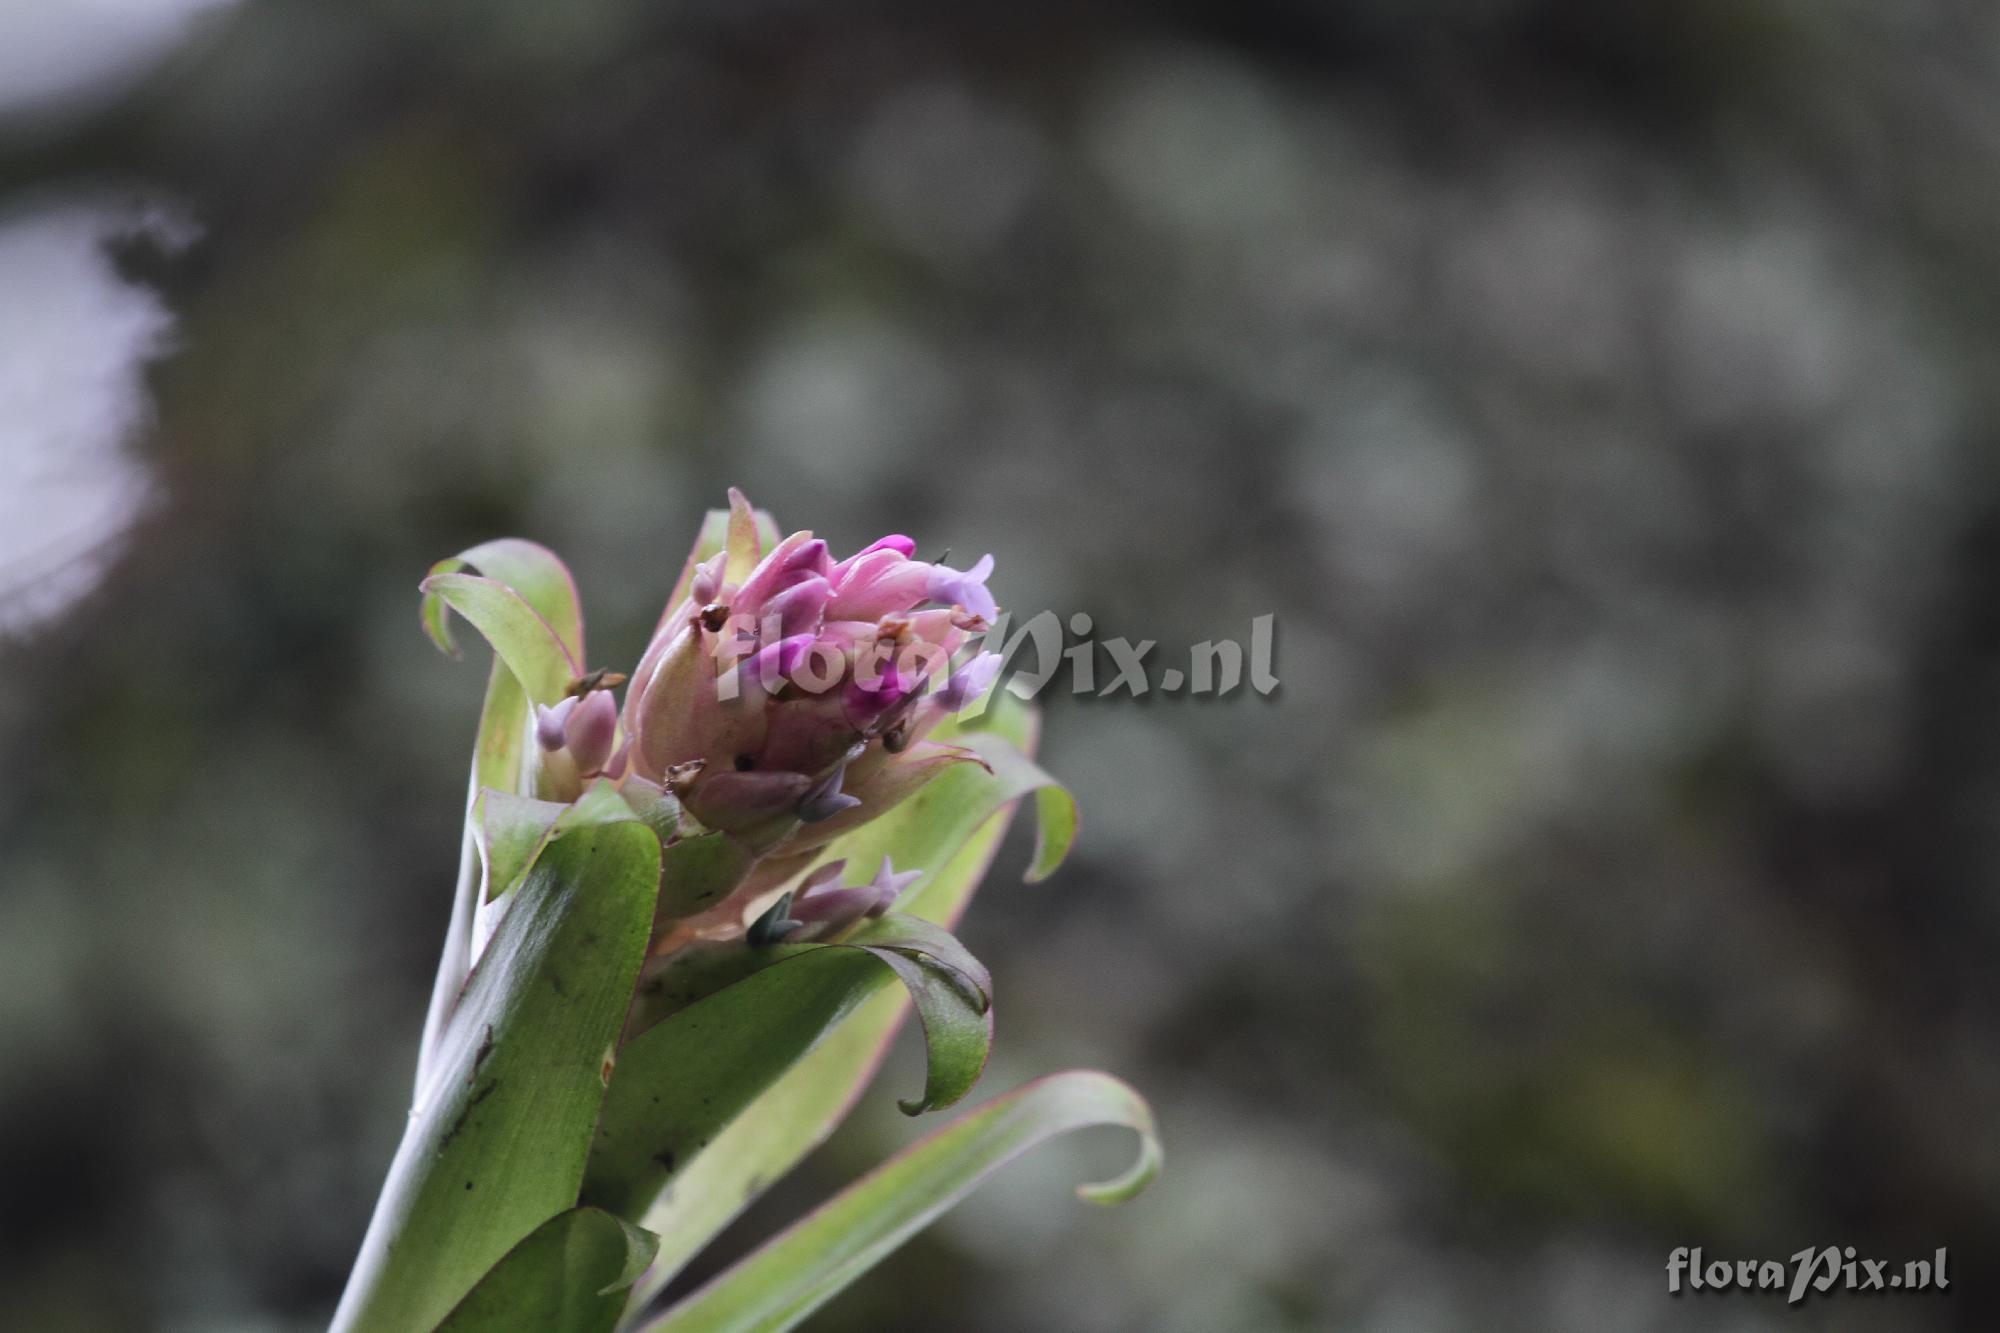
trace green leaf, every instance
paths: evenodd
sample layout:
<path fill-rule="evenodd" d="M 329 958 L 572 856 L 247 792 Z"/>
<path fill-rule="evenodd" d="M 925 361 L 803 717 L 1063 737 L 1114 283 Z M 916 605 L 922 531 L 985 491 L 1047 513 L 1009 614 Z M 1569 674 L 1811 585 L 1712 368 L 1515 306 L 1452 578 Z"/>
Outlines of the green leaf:
<path fill-rule="evenodd" d="M 1079 824 L 1072 795 L 1029 758 L 1024 748 L 1034 742 L 1034 720 L 1027 706 L 1007 695 L 980 719 L 982 727 L 952 733 L 942 728 L 931 738 L 972 749 L 988 767 L 968 763 L 953 765 L 884 816 L 841 837 L 828 847 L 828 857 L 845 857 L 854 865 L 872 866 L 887 854 L 899 868 L 930 868 L 940 865 L 996 810 L 1032 792 L 1037 798 L 1038 838 L 1028 878 L 1032 882 L 1048 877 L 1067 856 Z M 950 925 L 970 894 L 933 892 L 929 875 L 909 888 L 898 909 Z M 935 900 L 937 911 L 925 906 Z"/>
<path fill-rule="evenodd" d="M 577 828 L 548 845 L 508 903 L 447 1022 L 335 1319 L 336 1330 L 399 1333 L 431 1327 L 513 1246 L 551 1216 L 574 1205 L 616 1042 L 646 945 L 658 875 L 658 843 L 642 824 L 626 822 Z"/>
<path fill-rule="evenodd" d="M 741 843 L 722 832 L 713 832 L 683 838 L 668 847 L 663 862 L 662 886 L 659 907 L 659 923 L 696 914 L 715 906 L 746 874 L 754 862 L 754 855 Z"/>
<path fill-rule="evenodd" d="M 1097 1072 L 1073 1071 L 1041 1079 L 976 1108 L 928 1138 L 903 1151 L 645 1327 L 644 1333 L 773 1333 L 793 1327 L 1005 1165 L 1052 1138 L 1076 1130 L 1104 1125 L 1130 1127 L 1141 1136 L 1141 1155 L 1132 1168 L 1115 1181 L 1080 1188 L 1079 1195 L 1092 1202 L 1121 1202 L 1142 1190 L 1158 1172 L 1162 1157 L 1151 1114 L 1142 1098 L 1121 1081 Z"/>
<path fill-rule="evenodd" d="M 474 825 L 485 870 L 486 902 L 498 899 L 516 886 L 545 847 L 573 828 L 635 820 L 635 815 L 611 781 L 598 777 L 576 800 L 566 803 L 546 801 L 491 789 L 480 792 L 474 803 Z"/>
<path fill-rule="evenodd" d="M 655 1294 L 736 1215 L 834 1130 L 874 1073 L 908 1006 L 904 992 L 886 989 L 873 996 L 818 1043 L 733 1121 L 693 1161 L 678 1165 L 672 1181 L 644 1216 L 644 1224 L 662 1236 L 661 1254 L 634 1292 L 633 1309 Z M 927 868 L 927 873 L 899 901 L 897 911 L 947 926 L 959 918 L 1002 840 L 1024 775 L 1015 771 L 1013 781 L 969 764 L 953 768 L 891 812 L 830 845 L 828 858 L 846 856 L 852 864 L 873 865 L 886 850 L 898 866 Z M 1035 717 L 1030 707 L 1007 695 L 980 719 L 980 728 L 942 737 L 984 748 L 995 740 L 1024 751 L 1035 744 Z"/>
<path fill-rule="evenodd" d="M 540 852 L 559 818 L 569 806 L 560 802 L 545 801 L 490 788 L 479 793 L 474 803 L 473 822 L 484 869 L 485 901 L 498 898 L 524 874 Z"/>
<path fill-rule="evenodd" d="M 1033 793 L 1036 800 L 1037 825 L 1036 846 L 1025 878 L 1028 883 L 1041 882 L 1061 866 L 1074 842 L 1079 826 L 1079 813 L 1073 794 L 1035 764 L 1018 746 L 1002 735 L 969 731 L 958 742 L 978 752 L 987 761 L 1002 791 L 1018 796 Z"/>
<path fill-rule="evenodd" d="M 495 580 L 462 573 L 431 574 L 420 586 L 428 599 L 443 603 L 464 616 L 486 639 L 517 680 L 530 702 L 551 706 L 564 697 L 573 681 L 582 673 L 580 654 L 565 643 L 557 630 L 520 593 Z"/>
<path fill-rule="evenodd" d="M 490 668 L 488 687 L 476 734 L 473 767 L 472 796 L 483 788 L 514 792 L 525 791 L 531 779 L 533 713 L 527 697 L 512 671 L 496 655 Z"/>
<path fill-rule="evenodd" d="M 477 545 L 435 564 L 428 573 L 432 576 L 462 572 L 467 569 L 504 586 L 524 601 L 546 624 L 570 657 L 580 663 L 584 658 L 583 615 L 575 583 L 567 567 L 554 553 L 539 544 L 517 538 L 505 538 Z M 455 652 L 443 600 L 427 593 L 422 604 L 422 619 L 428 633 L 443 651 Z"/>
<path fill-rule="evenodd" d="M 962 976 L 936 968 L 919 955 L 886 948 L 867 950 L 897 973 L 914 1001 L 925 1036 L 927 1056 L 926 1084 L 921 1097 L 898 1100 L 899 1109 L 912 1116 L 953 1104 L 964 1096 L 983 1070 L 992 1039 L 991 1003 Z"/>
<path fill-rule="evenodd" d="M 489 788 L 511 792 L 523 789 L 529 781 L 527 763 L 531 721 L 525 696 L 510 670 L 496 657 L 492 664 L 476 737 L 457 884 L 419 1049 L 417 1087 L 426 1083 L 444 1026 L 461 992 L 470 963 L 483 862 L 479 851 L 474 807 L 481 791 Z"/>
<path fill-rule="evenodd" d="M 458 881 L 419 1050 L 418 1085 L 427 1077 L 441 1032 L 465 980 L 472 953 L 482 863 L 478 852 L 473 805 L 483 788 L 523 794 L 533 781 L 533 716 L 528 697 L 512 669 L 497 653 L 491 668 L 476 736 Z M 560 559 L 541 545 L 517 539 L 503 539 L 471 548 L 434 565 L 431 574 L 453 574 L 471 567 L 509 588 L 532 608 L 575 661 L 583 661 L 583 620 L 574 582 Z M 425 594 L 420 612 L 427 632 L 447 651 L 454 651 L 449 628 L 449 607 L 443 596 Z"/>
<path fill-rule="evenodd" d="M 729 952 L 727 958 L 758 969 L 667 1016 L 626 1043 L 599 1121 L 581 1196 L 583 1201 L 629 1217 L 643 1213 L 677 1169 L 700 1155 L 738 1114 L 868 998 L 897 976 L 916 999 L 926 1028 L 930 1065 L 923 1097 L 905 1106 L 912 1112 L 953 1102 L 966 1093 L 983 1068 L 992 1033 L 986 970 L 940 928 L 918 922 L 907 932 L 898 918 L 884 918 L 850 941 Z"/>
<path fill-rule="evenodd" d="M 993 992 L 993 982 L 990 972 L 947 928 L 930 921 L 900 913 L 891 913 L 867 924 L 843 941 L 849 944 L 890 948 L 931 960 L 934 964 L 962 975 L 976 997 L 975 1003 L 982 1009 L 990 1002 Z"/>
<path fill-rule="evenodd" d="M 515 1333 L 526 1328 L 541 1333 L 610 1333 L 619 1317 L 626 1291 L 653 1258 L 658 1238 L 607 1213 L 592 1208 L 575 1208 L 552 1217 L 519 1242 L 492 1268 L 438 1326 L 435 1333 Z"/>

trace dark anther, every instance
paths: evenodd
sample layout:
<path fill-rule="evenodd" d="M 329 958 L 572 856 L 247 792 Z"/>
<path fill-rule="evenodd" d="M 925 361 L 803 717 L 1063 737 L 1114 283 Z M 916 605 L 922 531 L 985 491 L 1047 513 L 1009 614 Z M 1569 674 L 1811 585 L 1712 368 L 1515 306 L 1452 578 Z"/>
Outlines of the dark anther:
<path fill-rule="evenodd" d="M 730 609 L 727 605 L 718 602 L 706 605 L 699 611 L 698 620 L 702 627 L 710 632 L 719 632 L 727 622 Z"/>
<path fill-rule="evenodd" d="M 734 760 L 734 767 L 738 772 L 749 771 L 755 768 L 756 761 L 754 756 L 749 754 L 738 754 Z"/>
<path fill-rule="evenodd" d="M 908 728 L 906 722 L 899 722 L 883 735 L 883 748 L 892 754 L 902 753 L 909 744 Z"/>
<path fill-rule="evenodd" d="M 581 697 L 599 689 L 609 689 L 625 683 L 629 677 L 624 673 L 615 672 L 605 668 L 599 668 L 572 681 L 566 692 L 567 695 Z"/>

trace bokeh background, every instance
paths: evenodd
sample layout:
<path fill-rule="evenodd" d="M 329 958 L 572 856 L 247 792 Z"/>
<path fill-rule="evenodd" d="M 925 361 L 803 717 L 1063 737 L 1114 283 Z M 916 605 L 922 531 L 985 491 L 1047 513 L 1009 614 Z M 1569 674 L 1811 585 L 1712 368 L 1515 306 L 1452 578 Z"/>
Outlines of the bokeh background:
<path fill-rule="evenodd" d="M 730 485 L 847 548 L 888 529 L 1000 563 L 1001 600 L 1160 643 L 1154 666 L 1276 614 L 1280 690 L 1215 700 L 1048 697 L 1046 762 L 1080 794 L 1085 837 L 1057 880 L 1026 888 L 1014 844 L 964 927 L 1000 982 L 1000 1038 L 985 1093 L 1057 1066 L 1103 1065 L 1153 1096 L 1169 1142 L 1168 1175 L 1126 1210 L 1082 1209 L 1065 1187 L 1125 1150 L 1108 1131 L 1024 1162 L 816 1319 L 818 1330 L 1308 1331 L 2000 1328 L 2000 470 L 2000 12 L 1968 0 L 1391 0 L 977 4 L 467 0 L 0 0 L 0 1327 L 16 1330 L 306 1330 L 324 1325 L 396 1139 L 448 889 L 480 668 L 439 658 L 417 634 L 415 581 L 434 558 L 505 532 L 547 541 L 576 565 L 602 663 L 636 655 L 701 513 Z M 1666 1298 L 1667 1251 L 1777 1258 L 1830 1242 L 1897 1259 L 1951 1247 L 1949 1295 L 1848 1297 L 1790 1311 L 1775 1297 Z M 849 1127 L 729 1238 L 737 1249 L 915 1134 L 881 1085 Z"/>

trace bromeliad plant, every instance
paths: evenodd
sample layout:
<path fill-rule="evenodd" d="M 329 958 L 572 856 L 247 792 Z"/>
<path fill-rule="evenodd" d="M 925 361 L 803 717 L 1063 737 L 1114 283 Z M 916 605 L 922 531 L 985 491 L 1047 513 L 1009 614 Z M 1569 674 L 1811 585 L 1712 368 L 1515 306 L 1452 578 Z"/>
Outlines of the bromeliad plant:
<path fill-rule="evenodd" d="M 964 571 L 916 559 L 910 539 L 893 535 L 840 562 L 807 532 L 784 538 L 735 491 L 730 510 L 710 513 L 650 645 L 630 677 L 587 668 L 578 595 L 562 562 L 532 542 L 497 540 L 440 563 L 423 583 L 425 627 L 449 651 L 452 611 L 477 628 L 495 652 L 476 744 L 457 894 L 420 1051 L 412 1115 L 333 1324 L 337 1330 L 709 1333 L 790 1328 L 1013 1157 L 1066 1130 L 1111 1123 L 1138 1130 L 1143 1153 L 1122 1179 L 1080 1190 L 1086 1199 L 1116 1203 L 1144 1188 L 1160 1161 L 1148 1110 L 1127 1086 L 1099 1072 L 1057 1073 L 984 1104 L 896 1157 L 666 1311 L 649 1308 L 671 1279 L 750 1201 L 832 1131 L 863 1090 L 912 1002 L 929 1055 L 924 1090 L 901 1107 L 913 1115 L 956 1103 L 981 1074 L 992 1034 L 991 976 L 951 933 L 1022 797 L 1034 794 L 1040 823 L 1031 880 L 1060 864 L 1077 825 L 1070 796 L 1030 762 L 1036 727 L 1029 707 L 992 688 L 999 659 L 965 647 L 994 616 L 989 558 Z"/>

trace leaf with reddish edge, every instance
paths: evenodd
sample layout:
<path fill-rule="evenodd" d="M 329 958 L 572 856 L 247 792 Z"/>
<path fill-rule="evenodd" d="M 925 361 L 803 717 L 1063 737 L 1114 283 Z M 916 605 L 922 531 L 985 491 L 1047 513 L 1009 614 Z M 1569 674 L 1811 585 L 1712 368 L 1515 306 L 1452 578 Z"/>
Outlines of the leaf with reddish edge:
<path fill-rule="evenodd" d="M 531 607 L 546 624 L 568 654 L 580 663 L 584 657 L 583 610 L 573 577 L 563 561 L 547 548 L 525 539 L 507 538 L 480 544 L 436 563 L 429 572 L 431 576 L 472 571 L 511 590 Z M 427 632 L 441 649 L 456 655 L 444 606 L 437 597 L 425 596 L 421 615 Z"/>
<path fill-rule="evenodd" d="M 429 576 L 421 585 L 424 593 L 463 615 L 482 634 L 515 676 L 531 703 L 553 705 L 564 697 L 573 681 L 582 674 L 581 659 L 562 639 L 541 613 L 515 590 L 494 580 L 463 573 L 446 573 Z"/>
<path fill-rule="evenodd" d="M 1122 1081 L 1094 1071 L 1069 1071 L 1037 1080 L 968 1112 L 936 1133 L 898 1154 L 641 1329 L 643 1333 L 778 1333 L 799 1323 L 1004 1166 L 1056 1136 L 1102 1125 L 1133 1129 L 1142 1141 L 1139 1160 L 1119 1179 L 1078 1189 L 1087 1202 L 1116 1203 L 1135 1197 L 1156 1175 L 1163 1159 L 1151 1112 L 1142 1098 Z"/>

